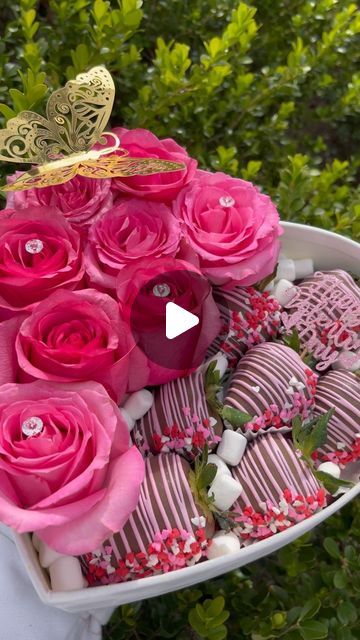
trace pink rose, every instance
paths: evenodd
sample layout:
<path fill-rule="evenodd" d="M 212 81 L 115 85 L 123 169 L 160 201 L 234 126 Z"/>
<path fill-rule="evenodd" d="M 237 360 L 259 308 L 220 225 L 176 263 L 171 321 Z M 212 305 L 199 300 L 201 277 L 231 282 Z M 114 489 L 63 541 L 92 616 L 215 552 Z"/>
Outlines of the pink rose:
<path fill-rule="evenodd" d="M 219 333 L 221 328 L 219 311 L 213 298 L 211 285 L 192 264 L 179 259 L 167 258 L 158 258 L 143 261 L 119 273 L 117 284 L 117 293 L 122 313 L 137 340 L 137 350 L 141 350 L 147 363 L 148 373 L 147 385 L 161 384 L 189 374 L 201 364 L 209 346 Z M 170 301 L 199 317 L 199 324 L 173 340 L 166 338 L 166 305 Z M 164 293 L 159 297 L 154 290 L 160 284 Z"/>
<path fill-rule="evenodd" d="M 32 208 L 25 211 L 5 210 L 0 213 L 0 320 L 13 316 L 17 313 L 31 310 L 36 303 L 45 298 L 57 288 L 75 289 L 81 287 L 84 270 L 79 235 L 53 208 Z"/>
<path fill-rule="evenodd" d="M 137 262 L 143 258 L 159 258 L 166 255 L 173 256 L 177 253 L 180 240 L 180 226 L 178 220 L 173 215 L 171 211 L 165 204 L 148 202 L 138 199 L 130 199 L 122 202 L 110 210 L 91 228 L 85 253 L 85 260 L 86 268 L 91 284 L 105 289 L 116 290 L 116 278 L 120 270 Z"/>
<path fill-rule="evenodd" d="M 197 171 L 196 176 L 192 183 L 181 191 L 174 205 L 174 211 L 181 221 L 184 234 L 189 245 L 199 257 L 201 271 L 215 284 L 248 286 L 256 283 L 274 271 L 277 261 L 280 247 L 279 238 L 282 232 L 279 223 L 279 215 L 274 205 L 268 196 L 261 194 L 255 186 L 248 182 L 219 173 Z"/>
<path fill-rule="evenodd" d="M 112 131 L 120 138 L 121 148 L 127 150 L 130 156 L 144 158 L 152 157 L 170 161 L 183 163 L 186 168 L 180 171 L 166 172 L 152 175 L 117 178 L 113 180 L 113 186 L 122 192 L 138 197 L 144 197 L 149 200 L 164 201 L 169 201 L 175 198 L 179 191 L 193 179 L 197 165 L 197 161 L 189 157 L 185 149 L 169 138 L 161 140 L 148 130 L 144 129 L 128 130 L 124 128 L 117 128 Z"/>
<path fill-rule="evenodd" d="M 0 387 L 0 520 L 20 533 L 35 531 L 43 541 L 60 553 L 76 555 L 94 550 L 111 534 L 121 529 L 136 506 L 144 473 L 144 463 L 138 449 L 129 446 L 128 428 L 117 407 L 100 384 L 93 382 L 64 385 L 39 382 L 28 384 L 7 384 Z"/>
<path fill-rule="evenodd" d="M 24 320 L 18 332 L 16 340 L 16 351 L 19 368 L 18 381 L 31 381 L 35 379 L 58 382 L 68 382 L 94 380 L 101 383 L 119 403 L 123 397 L 127 388 L 130 367 L 133 373 L 137 373 L 141 383 L 141 371 L 137 372 L 137 361 L 132 355 L 135 345 L 129 329 L 120 317 L 118 304 L 109 296 L 92 289 L 75 292 L 58 291 L 39 304 L 30 316 Z"/>
<path fill-rule="evenodd" d="M 7 208 L 26 208 L 37 206 L 45 206 L 54 208 L 64 216 L 72 226 L 78 229 L 81 233 L 113 205 L 113 198 L 110 179 L 91 179 L 80 176 L 76 177 L 65 183 L 51 187 L 31 189 L 26 191 L 9 192 L 7 196 Z M 14 175 L 21 175 L 22 172 L 18 172 Z"/>

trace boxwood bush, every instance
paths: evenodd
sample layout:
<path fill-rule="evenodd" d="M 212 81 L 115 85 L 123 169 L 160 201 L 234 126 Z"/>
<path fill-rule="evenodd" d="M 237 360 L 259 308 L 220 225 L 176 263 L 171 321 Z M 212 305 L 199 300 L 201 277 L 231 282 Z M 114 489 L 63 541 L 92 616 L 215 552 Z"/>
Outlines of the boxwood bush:
<path fill-rule="evenodd" d="M 2 0 L 0 8 L 0 125 L 22 109 L 43 109 L 48 91 L 95 64 L 105 63 L 115 76 L 117 95 L 112 124 L 148 128 L 161 137 L 173 137 L 198 159 L 202 169 L 222 170 L 255 182 L 276 201 L 282 218 L 312 224 L 360 239 L 359 149 L 360 133 L 359 12 L 356 4 L 348 0 L 255 0 L 251 3 L 230 0 L 109 0 Z M 360 601 L 360 507 L 354 503 L 311 534 L 265 560 L 194 588 L 138 604 L 121 607 L 104 634 L 109 640 L 132 640 L 168 638 L 262 640 L 267 638 L 352 640 L 360 637 L 359 607 Z M 4 172 L 12 167 L 1 167 L 0 179 L 4 179 Z"/>

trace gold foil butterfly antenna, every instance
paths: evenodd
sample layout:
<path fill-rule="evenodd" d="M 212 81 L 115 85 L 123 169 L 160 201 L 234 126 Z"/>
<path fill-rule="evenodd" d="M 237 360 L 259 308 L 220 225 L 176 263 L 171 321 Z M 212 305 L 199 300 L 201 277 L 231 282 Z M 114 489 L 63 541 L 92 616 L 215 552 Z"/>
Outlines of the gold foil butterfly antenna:
<path fill-rule="evenodd" d="M 17 163 L 30 163 L 38 166 L 20 176 L 1 188 L 4 192 L 52 186 L 69 181 L 77 175 L 99 179 L 137 175 L 147 175 L 162 172 L 184 170 L 184 165 L 155 158 L 130 158 L 125 150 L 120 149 L 120 142 L 117 136 L 110 132 L 105 132 L 112 110 L 115 94 L 115 87 L 112 77 L 105 67 L 95 67 L 88 72 L 81 74 L 51 95 L 47 104 L 45 117 L 29 111 L 25 111 L 9 121 L 6 128 L 0 131 L 0 160 Z M 122 155 L 114 154 L 115 150 L 122 151 Z M 114 143 L 109 146 L 110 139 Z"/>

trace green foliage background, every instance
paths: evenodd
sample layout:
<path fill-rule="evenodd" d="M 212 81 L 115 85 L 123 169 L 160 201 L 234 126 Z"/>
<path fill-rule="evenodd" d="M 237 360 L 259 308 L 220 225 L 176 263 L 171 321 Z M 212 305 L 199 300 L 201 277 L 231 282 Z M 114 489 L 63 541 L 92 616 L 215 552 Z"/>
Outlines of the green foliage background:
<path fill-rule="evenodd" d="M 43 109 L 46 92 L 94 64 L 104 63 L 116 75 L 117 96 L 112 123 L 152 129 L 160 137 L 172 136 L 198 158 L 201 168 L 224 171 L 254 181 L 276 200 L 282 219 L 296 220 L 344 233 L 360 240 L 359 145 L 360 88 L 359 53 L 360 14 L 355 3 L 347 0 L 255 0 L 251 3 L 232 0 L 110 0 L 2 0 L 0 7 L 0 119 L 4 121 L 23 109 Z M 310 535 L 259 563 L 191 589 L 120 609 L 105 633 L 110 640 L 154 640 L 160 638 L 231 640 L 278 638 L 289 640 L 349 640 L 360 638 L 359 606 L 360 602 L 360 507 L 354 503 Z"/>

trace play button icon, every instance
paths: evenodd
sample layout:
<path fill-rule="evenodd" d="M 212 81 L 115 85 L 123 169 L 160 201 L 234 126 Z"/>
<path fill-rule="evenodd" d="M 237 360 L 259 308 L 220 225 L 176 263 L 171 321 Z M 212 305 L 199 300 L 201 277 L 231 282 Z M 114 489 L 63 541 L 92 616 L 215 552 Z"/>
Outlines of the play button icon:
<path fill-rule="evenodd" d="M 208 348 L 220 331 L 221 327 L 220 315 L 212 295 L 212 288 L 208 280 L 191 265 L 181 260 L 168 258 L 155 260 L 141 268 L 134 269 L 132 273 L 123 273 L 124 285 L 119 286 L 118 291 L 125 303 L 122 308 L 124 316 L 131 329 L 136 345 L 135 355 L 140 351 L 144 361 L 143 367 L 149 370 L 150 385 L 157 385 L 193 371 L 203 362 Z"/>
<path fill-rule="evenodd" d="M 173 302 L 168 302 L 166 305 L 166 338 L 171 340 L 186 332 L 199 324 L 199 317 Z"/>

